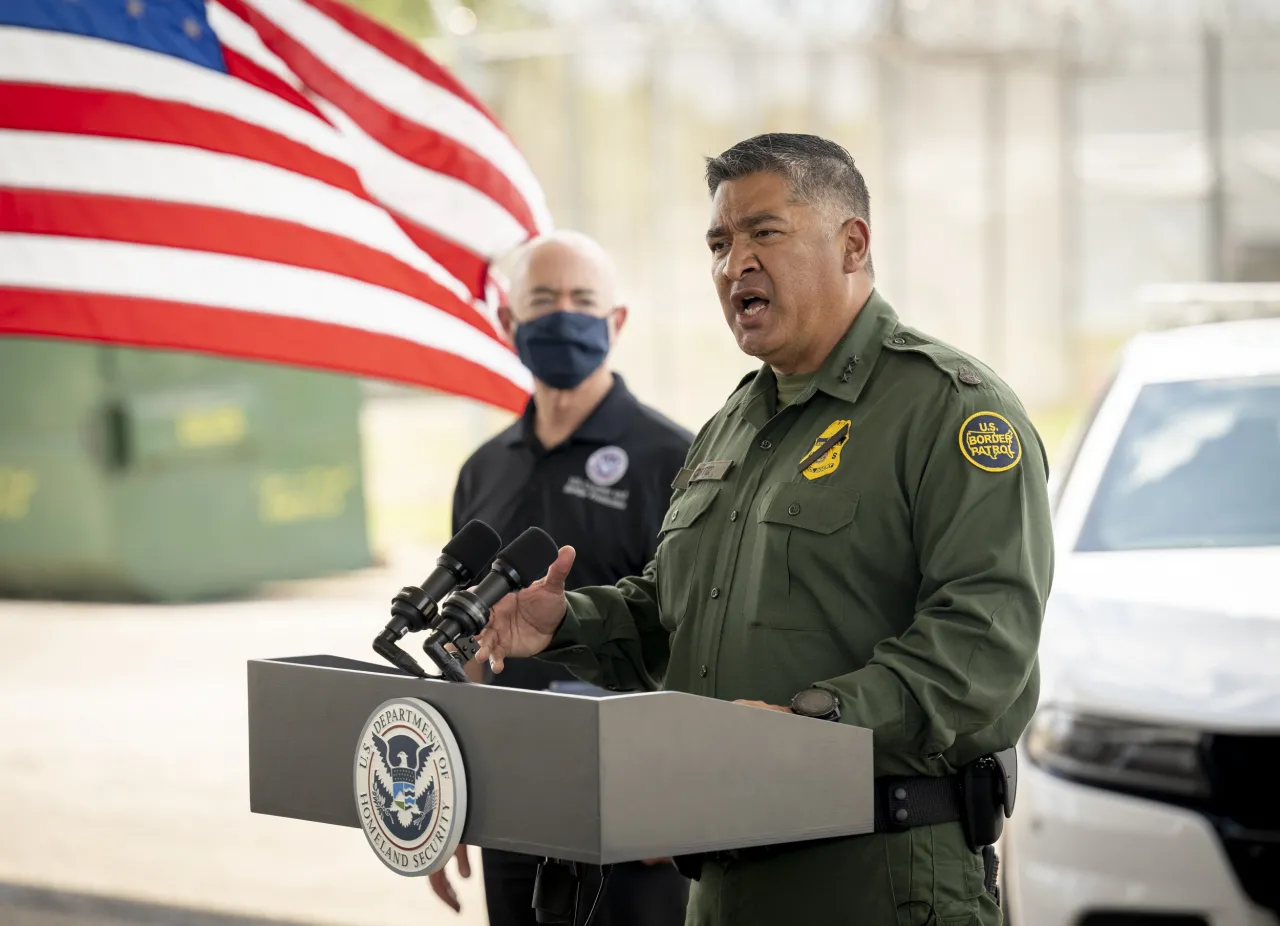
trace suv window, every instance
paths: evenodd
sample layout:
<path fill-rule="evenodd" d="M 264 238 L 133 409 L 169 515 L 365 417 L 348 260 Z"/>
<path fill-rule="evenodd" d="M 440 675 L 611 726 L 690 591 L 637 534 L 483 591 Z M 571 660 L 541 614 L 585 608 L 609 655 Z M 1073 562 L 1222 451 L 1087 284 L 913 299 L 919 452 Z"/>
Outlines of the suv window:
<path fill-rule="evenodd" d="M 1142 388 L 1108 462 L 1075 549 L 1092 551 L 1280 545 L 1280 376 L 1152 384 Z"/>

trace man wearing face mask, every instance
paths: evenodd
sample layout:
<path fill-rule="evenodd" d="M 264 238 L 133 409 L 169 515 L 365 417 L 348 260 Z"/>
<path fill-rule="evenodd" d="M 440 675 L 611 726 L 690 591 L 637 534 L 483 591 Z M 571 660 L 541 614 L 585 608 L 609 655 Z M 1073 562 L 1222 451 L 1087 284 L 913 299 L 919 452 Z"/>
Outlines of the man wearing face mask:
<path fill-rule="evenodd" d="M 607 364 L 608 355 L 627 318 L 627 309 L 617 302 L 614 263 L 597 243 L 578 233 L 557 232 L 526 245 L 517 255 L 510 274 L 508 306 L 500 308 L 500 320 L 534 379 L 534 393 L 520 420 L 479 448 L 463 466 L 456 486 L 453 509 L 454 531 L 473 517 L 484 520 L 507 541 L 535 525 L 580 551 L 567 586 L 607 585 L 642 570 L 654 556 L 673 481 L 684 463 L 692 435 L 637 400 Z M 592 926 L 681 926 L 689 885 L 668 859 L 614 866 Z M 483 850 L 485 890 L 491 926 L 535 926 L 532 901 L 538 858 L 508 852 Z M 571 688 L 578 683 L 567 669 L 534 659 L 511 659 L 491 683 L 527 689 Z M 430 877 L 434 892 L 456 911 L 460 905 L 444 870 Z M 591 869 L 584 880 L 580 916 L 584 920 L 599 885 L 600 869 Z M 469 874 L 465 846 L 456 854 L 460 874 Z"/>

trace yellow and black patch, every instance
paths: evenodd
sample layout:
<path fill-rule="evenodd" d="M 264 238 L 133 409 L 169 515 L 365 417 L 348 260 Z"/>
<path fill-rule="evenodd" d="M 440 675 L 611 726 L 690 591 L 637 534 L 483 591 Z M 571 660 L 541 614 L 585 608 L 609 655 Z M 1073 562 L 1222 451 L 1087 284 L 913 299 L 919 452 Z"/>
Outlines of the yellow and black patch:
<path fill-rule="evenodd" d="M 851 420 L 836 420 L 831 423 L 816 440 L 812 448 L 800 462 L 799 469 L 808 480 L 815 480 L 834 472 L 839 467 L 842 448 L 849 438 L 851 425 Z"/>
<path fill-rule="evenodd" d="M 1020 462 L 1022 451 L 1019 438 L 1013 425 L 1004 417 L 994 412 L 984 411 L 972 415 L 964 421 L 959 432 L 959 443 L 962 454 L 967 461 L 982 470 L 989 472 L 1002 472 L 1012 469 Z"/>

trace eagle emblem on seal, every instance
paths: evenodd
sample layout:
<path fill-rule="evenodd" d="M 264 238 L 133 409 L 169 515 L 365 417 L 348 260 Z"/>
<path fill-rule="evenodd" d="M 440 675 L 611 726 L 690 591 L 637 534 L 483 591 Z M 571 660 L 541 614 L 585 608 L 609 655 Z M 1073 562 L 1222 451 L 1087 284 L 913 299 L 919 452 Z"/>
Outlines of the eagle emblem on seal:
<path fill-rule="evenodd" d="M 438 747 L 439 742 L 421 745 L 411 736 L 397 735 L 385 738 L 371 733 L 380 760 L 374 762 L 372 800 L 379 816 L 388 830 L 402 839 L 411 840 L 421 835 L 435 810 L 437 796 L 429 758 Z"/>

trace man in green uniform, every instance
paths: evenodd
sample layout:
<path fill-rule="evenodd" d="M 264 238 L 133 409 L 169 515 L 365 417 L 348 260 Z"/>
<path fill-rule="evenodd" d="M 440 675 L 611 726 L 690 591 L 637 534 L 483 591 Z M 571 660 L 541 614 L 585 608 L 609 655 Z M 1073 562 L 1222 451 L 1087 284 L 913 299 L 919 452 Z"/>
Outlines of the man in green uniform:
<path fill-rule="evenodd" d="M 707 163 L 713 210 L 707 237 L 720 304 L 741 350 L 763 361 L 696 436 L 662 526 L 662 541 L 644 574 L 607 587 L 562 591 L 575 552 L 566 546 L 544 579 L 495 607 L 479 653 L 500 671 L 504 657 L 540 653 L 592 681 L 618 689 L 669 689 L 821 716 L 873 730 L 879 806 L 892 808 L 893 794 L 950 785 L 968 764 L 1013 746 L 1032 716 L 1038 695 L 1037 644 L 1053 568 L 1044 449 L 1016 395 L 983 364 L 904 325 L 873 286 L 866 184 L 844 148 L 813 136 L 767 135 L 744 141 Z M 688 925 L 811 924 L 986 926 L 1002 921 L 997 901 L 984 883 L 984 863 L 951 805 L 952 813 L 902 812 L 876 834 L 708 857 L 691 894 Z"/>

